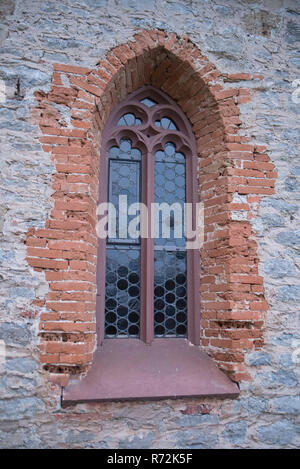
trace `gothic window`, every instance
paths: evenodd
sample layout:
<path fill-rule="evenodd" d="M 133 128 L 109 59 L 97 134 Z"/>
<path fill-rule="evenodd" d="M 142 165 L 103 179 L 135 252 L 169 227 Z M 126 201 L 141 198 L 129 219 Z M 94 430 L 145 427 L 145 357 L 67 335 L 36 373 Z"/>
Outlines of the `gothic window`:
<path fill-rule="evenodd" d="M 200 320 L 199 275 L 200 261 L 199 244 L 191 243 L 188 231 L 182 229 L 183 222 L 192 222 L 191 229 L 195 232 L 197 217 L 197 155 L 195 141 L 189 121 L 173 100 L 162 92 L 151 86 L 146 86 L 131 94 L 112 111 L 103 130 L 100 155 L 99 206 L 108 202 L 105 210 L 97 211 L 99 219 L 97 226 L 106 227 L 109 236 L 100 236 L 98 229 L 97 290 L 97 334 L 98 342 L 91 368 L 82 380 L 69 384 L 63 394 L 64 402 L 92 401 L 101 400 L 215 395 L 238 396 L 238 389 L 215 365 L 213 361 L 198 347 L 200 340 Z M 155 210 L 155 207 L 168 207 L 169 211 Z M 188 205 L 192 210 L 181 210 Z M 136 212 L 132 207 L 141 207 Z"/>
<path fill-rule="evenodd" d="M 193 204 L 197 201 L 196 154 L 194 137 L 188 120 L 173 100 L 162 92 L 150 86 L 146 86 L 130 95 L 114 109 L 106 124 L 102 140 L 100 170 L 100 202 L 109 202 L 115 208 L 107 210 L 110 229 L 106 240 L 100 238 L 98 251 L 97 308 L 98 342 L 112 338 L 138 338 L 149 344 L 156 338 L 187 338 L 195 344 L 199 343 L 200 334 L 199 303 L 199 253 L 197 249 L 186 250 L 186 234 L 184 228 L 186 221 L 185 203 Z M 138 203 L 142 203 L 149 211 L 136 224 L 135 236 L 130 236 L 130 222 L 134 223 L 137 214 L 142 215 L 141 211 L 129 211 Z M 193 206 L 191 220 L 195 228 L 195 208 Z"/>

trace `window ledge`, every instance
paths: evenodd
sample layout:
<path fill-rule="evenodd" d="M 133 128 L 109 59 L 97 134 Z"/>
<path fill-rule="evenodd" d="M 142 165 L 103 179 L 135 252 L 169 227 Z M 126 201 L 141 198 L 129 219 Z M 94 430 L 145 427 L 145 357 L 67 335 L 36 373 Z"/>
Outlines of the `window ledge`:
<path fill-rule="evenodd" d="M 219 370 L 213 360 L 208 356 L 197 346 L 192 345 L 185 339 L 169 338 L 171 339 L 155 339 L 150 346 L 137 339 L 106 339 L 95 353 L 92 367 L 86 376 L 81 380 L 71 380 L 62 393 L 62 403 L 66 405 L 79 402 L 111 400 L 152 399 L 213 396 L 234 398 L 239 395 L 238 385 L 230 380 L 223 372 Z"/>

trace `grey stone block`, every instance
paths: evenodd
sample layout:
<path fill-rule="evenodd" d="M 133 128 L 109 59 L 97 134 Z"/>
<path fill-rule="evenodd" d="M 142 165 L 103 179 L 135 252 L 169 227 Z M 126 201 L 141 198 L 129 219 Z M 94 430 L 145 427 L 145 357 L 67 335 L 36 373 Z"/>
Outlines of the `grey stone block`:
<path fill-rule="evenodd" d="M 300 27 L 299 23 L 291 20 L 287 22 L 286 35 L 286 40 L 289 44 L 293 44 L 296 42 L 300 41 Z"/>
<path fill-rule="evenodd" d="M 34 397 L 26 397 L 22 398 L 4 400 L 0 401 L 0 420 L 20 420 L 18 419 L 33 417 L 37 413 L 43 412 L 45 407 L 43 402 L 41 399 Z"/>
<path fill-rule="evenodd" d="M 66 436 L 66 440 L 64 440 L 68 443 L 79 443 L 88 442 L 94 440 L 96 435 L 91 432 L 87 431 L 69 431 Z"/>
<path fill-rule="evenodd" d="M 27 298 L 34 298 L 35 296 L 35 294 L 34 289 L 27 287 L 12 287 L 11 289 L 10 287 L 9 296 L 12 298 L 16 298 L 20 297 Z"/>
<path fill-rule="evenodd" d="M 184 430 L 176 432 L 175 435 L 177 442 L 177 447 L 184 449 L 207 449 L 216 448 L 218 444 L 219 438 L 217 432 L 214 430 L 208 429 L 202 428 L 204 429 L 200 429 L 188 430 L 184 431 Z"/>
<path fill-rule="evenodd" d="M 242 24 L 245 29 L 248 33 L 252 35 L 263 36 L 267 37 L 271 35 L 272 30 L 277 29 L 280 23 L 280 16 L 272 14 L 268 11 L 264 10 L 253 10 L 243 16 L 242 20 Z"/>
<path fill-rule="evenodd" d="M 283 245 L 286 246 L 300 246 L 300 233 L 299 229 L 294 231 L 283 231 L 279 233 L 278 234 L 275 238 L 278 243 Z"/>
<path fill-rule="evenodd" d="M 261 202 L 261 207 L 271 207 L 279 211 L 291 213 L 298 211 L 299 207 L 296 205 L 291 204 L 281 199 L 277 199 L 273 197 L 267 199 L 263 199 Z"/>
<path fill-rule="evenodd" d="M 1 324 L 0 322 L 0 339 L 4 340 L 6 344 L 10 344 L 27 345 L 31 341 L 32 335 L 31 331 L 26 323 L 18 324 L 8 322 L 4 322 Z"/>
<path fill-rule="evenodd" d="M 285 129 L 283 135 L 285 140 L 289 140 L 294 143 L 298 143 L 300 142 L 299 129 L 297 128 L 287 128 L 289 129 Z"/>
<path fill-rule="evenodd" d="M 102 7 L 102 8 L 106 6 L 107 4 L 107 0 L 81 0 L 81 4 L 94 8 L 98 8 Z"/>
<path fill-rule="evenodd" d="M 214 36 L 208 39 L 207 43 L 207 47 L 209 51 L 215 53 L 217 56 L 227 58 L 238 60 L 242 53 L 243 47 L 242 42 L 237 42 L 236 37 L 224 37 L 224 35 L 216 34 Z"/>
<path fill-rule="evenodd" d="M 300 69 L 300 58 L 296 57 L 292 57 L 294 58 L 290 58 L 290 64 L 291 62 L 293 66 L 294 65 L 296 68 Z"/>
<path fill-rule="evenodd" d="M 246 435 L 247 427 L 248 425 L 246 420 L 239 420 L 241 421 L 226 424 L 224 432 L 222 434 L 225 439 L 229 441 L 233 444 L 239 444 L 244 443 Z"/>
<path fill-rule="evenodd" d="M 241 399 L 241 405 L 244 410 L 249 414 L 254 415 L 258 415 L 266 411 L 268 405 L 267 400 L 262 398 L 256 397 L 248 397 L 250 398 L 245 398 Z"/>
<path fill-rule="evenodd" d="M 279 300 L 286 303 L 287 302 L 296 302 L 300 300 L 300 286 L 294 285 L 285 285 L 287 286 L 280 287 L 278 290 L 276 297 Z"/>
<path fill-rule="evenodd" d="M 276 214 L 269 214 L 263 216 L 262 219 L 263 224 L 268 227 L 277 227 L 284 226 L 284 221 L 282 217 Z"/>
<path fill-rule="evenodd" d="M 136 11 L 148 10 L 153 10 L 155 7 L 155 0 L 140 0 L 137 2 L 134 0 L 118 0 L 117 2 L 119 7 L 127 10 L 131 10 L 133 9 Z M 94 1 L 92 0 L 84 0 L 87 1 Z"/>
<path fill-rule="evenodd" d="M 153 432 L 149 432 L 145 434 L 143 434 L 140 436 L 135 435 L 132 440 L 130 437 L 120 441 L 119 446 L 120 449 L 146 449 L 151 447 L 154 441 L 154 434 Z"/>
<path fill-rule="evenodd" d="M 296 274 L 295 269 L 292 263 L 286 259 L 274 258 L 275 259 L 271 259 L 264 264 L 264 271 L 273 278 L 283 278 L 287 276 L 291 276 Z"/>
<path fill-rule="evenodd" d="M 280 354 L 278 358 L 278 365 L 279 367 L 288 368 L 293 368 L 295 365 L 294 361 L 293 363 L 292 355 L 289 353 L 283 353 L 285 354 Z"/>
<path fill-rule="evenodd" d="M 299 185 L 297 179 L 294 177 L 288 177 L 290 178 L 286 178 L 285 183 L 285 190 L 288 192 L 293 192 L 298 190 L 299 189 Z"/>
<path fill-rule="evenodd" d="M 253 352 L 247 355 L 246 356 L 246 363 L 252 366 L 270 365 L 272 362 L 272 355 L 268 353 L 264 352 Z"/>
<path fill-rule="evenodd" d="M 200 414 L 198 415 L 183 415 L 183 416 L 176 419 L 176 423 L 178 426 L 185 427 L 192 427 L 197 426 L 203 424 L 218 424 L 219 420 L 217 416 L 215 415 L 204 414 L 204 415 Z"/>
<path fill-rule="evenodd" d="M 293 423 L 287 419 L 283 419 L 278 421 L 274 423 L 270 423 L 269 425 L 259 427 L 257 431 L 258 438 L 260 443 L 265 443 L 273 445 L 277 447 L 283 446 L 290 443 L 296 435 L 296 429 Z"/>
<path fill-rule="evenodd" d="M 266 387 L 276 387 L 281 386 L 288 387 L 293 387 L 298 384 L 298 380 L 294 372 L 289 370 L 280 370 L 278 371 L 271 371 L 259 373 L 258 377 L 262 385 Z"/>
<path fill-rule="evenodd" d="M 279 413 L 285 414 L 289 414 L 300 415 L 300 395 L 296 396 L 284 396 L 277 398 L 273 399 L 271 405 L 272 410 Z"/>
<path fill-rule="evenodd" d="M 295 176 L 300 176 L 300 166 L 296 166 L 292 168 L 291 169 L 291 174 Z"/>
<path fill-rule="evenodd" d="M 6 369 L 13 371 L 16 371 L 24 373 L 31 373 L 36 370 L 37 366 L 37 362 L 33 360 L 28 358 L 15 358 L 6 361 L 5 364 Z"/>
<path fill-rule="evenodd" d="M 0 66 L 0 76 L 9 82 L 12 80 L 20 79 L 20 85 L 22 89 L 22 85 L 26 87 L 32 85 L 30 86 L 42 85 L 46 84 L 50 82 L 50 75 L 40 70 L 23 65 L 20 65 L 15 67 L 10 67 Z"/>
<path fill-rule="evenodd" d="M 300 339 L 300 334 L 294 333 L 296 334 L 293 334 L 288 332 L 284 332 L 275 336 L 271 337 L 271 344 L 276 345 L 287 346 L 291 346 L 292 342 L 295 340 Z"/>
<path fill-rule="evenodd" d="M 59 38 L 52 36 L 44 36 L 42 40 L 43 43 L 45 47 L 51 49 L 55 49 L 59 51 L 66 49 L 74 49 L 80 48 L 84 50 L 86 50 L 92 48 L 92 43 L 85 41 L 77 39 L 71 38 Z"/>

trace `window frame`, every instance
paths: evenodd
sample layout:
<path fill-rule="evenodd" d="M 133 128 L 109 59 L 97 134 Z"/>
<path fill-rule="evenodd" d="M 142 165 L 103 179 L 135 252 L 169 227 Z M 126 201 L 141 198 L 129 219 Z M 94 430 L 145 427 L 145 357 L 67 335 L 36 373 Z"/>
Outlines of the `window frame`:
<path fill-rule="evenodd" d="M 155 152 L 171 139 L 176 146 L 176 150 L 184 153 L 186 160 L 186 202 L 193 203 L 192 226 L 195 230 L 196 217 L 195 208 L 198 200 L 197 179 L 197 152 L 195 138 L 189 121 L 177 104 L 169 96 L 149 84 L 130 94 L 113 109 L 104 127 L 101 144 L 99 175 L 99 204 L 108 201 L 108 171 L 109 165 L 108 152 L 112 145 L 119 146 L 121 138 L 131 139 L 133 147 L 138 148 L 141 152 L 141 200 L 148 208 L 148 228 L 151 221 L 151 204 L 154 200 L 154 174 Z M 149 345 L 155 339 L 154 328 L 154 238 L 141 238 L 141 281 L 140 340 Z M 188 325 L 187 338 L 194 345 L 200 345 L 200 256 L 199 249 L 187 249 L 187 321 Z M 105 305 L 106 240 L 106 239 L 98 238 L 97 272 L 97 294 L 96 309 L 97 341 L 98 347 L 102 344 L 104 339 Z M 139 109 L 146 109 L 143 116 L 146 121 L 144 125 L 122 126 L 117 124 L 121 117 L 127 113 L 139 111 Z M 178 130 L 163 129 L 159 127 L 155 138 L 150 124 L 154 122 L 154 116 L 163 118 L 166 110 L 168 111 L 168 117 L 175 122 Z M 139 102 L 145 98 L 149 98 L 158 103 L 150 108 Z"/>

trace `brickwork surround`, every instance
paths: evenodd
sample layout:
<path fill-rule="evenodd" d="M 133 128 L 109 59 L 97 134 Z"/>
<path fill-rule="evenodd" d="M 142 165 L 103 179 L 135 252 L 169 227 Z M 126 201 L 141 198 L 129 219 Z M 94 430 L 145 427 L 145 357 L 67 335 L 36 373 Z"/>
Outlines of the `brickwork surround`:
<path fill-rule="evenodd" d="M 55 168 L 52 178 L 52 197 L 53 207 L 44 229 L 29 229 L 27 236 L 27 261 L 32 268 L 44 272 L 50 288 L 45 298 L 36 299 L 34 304 L 40 311 L 40 359 L 52 380 L 64 386 L 70 374 L 83 375 L 91 365 L 96 344 L 96 329 L 95 314 L 96 292 L 97 237 L 95 232 L 98 185 L 101 181 L 98 175 L 101 134 L 107 118 L 114 107 L 129 93 L 149 83 L 162 90 L 175 100 L 191 122 L 197 143 L 199 162 L 199 198 L 205 205 L 205 240 L 201 255 L 201 346 L 234 381 L 248 380 L 250 376 L 244 363 L 244 354 L 249 350 L 263 348 L 264 315 L 268 307 L 264 297 L 263 279 L 258 274 L 257 246 L 250 222 L 257 212 L 261 195 L 273 195 L 276 173 L 264 147 L 254 145 L 238 134 L 241 118 L 239 104 L 251 101 L 249 89 L 243 88 L 243 80 L 260 80 L 260 76 L 247 74 L 223 75 L 200 52 L 187 37 L 179 38 L 174 34 L 168 35 L 160 31 L 148 30 L 135 35 L 134 40 L 115 48 L 93 70 L 55 63 L 50 93 L 36 92 L 37 107 L 35 111 L 42 133 L 40 140 L 46 153 L 50 151 Z"/>

